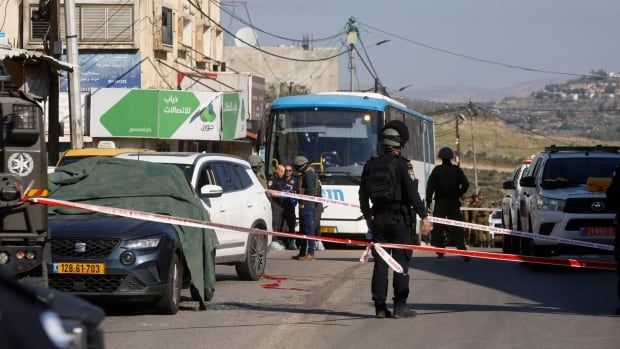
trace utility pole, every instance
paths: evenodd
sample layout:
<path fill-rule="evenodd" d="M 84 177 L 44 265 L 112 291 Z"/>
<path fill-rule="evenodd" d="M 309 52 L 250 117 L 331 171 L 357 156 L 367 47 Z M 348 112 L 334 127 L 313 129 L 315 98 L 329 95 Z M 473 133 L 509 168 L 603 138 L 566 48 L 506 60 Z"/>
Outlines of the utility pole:
<path fill-rule="evenodd" d="M 460 113 L 455 117 L 456 125 L 456 154 L 456 158 L 457 166 L 461 167 L 460 166 L 461 154 L 460 141 L 460 137 L 459 124 L 460 120 L 466 120 L 465 116 L 461 113 Z"/>
<path fill-rule="evenodd" d="M 55 166 L 59 158 L 59 138 L 61 133 L 59 119 L 59 77 L 58 72 L 50 70 L 48 86 L 48 138 L 47 144 L 48 162 L 51 166 Z M 46 54 L 47 54 L 59 60 L 61 54 L 55 49 L 60 48 L 62 51 L 62 45 L 59 39 L 59 28 L 60 0 L 50 0 L 49 5 L 49 10 L 50 16 L 49 20 L 50 26 L 46 48 Z"/>
<path fill-rule="evenodd" d="M 472 102 L 470 100 L 469 105 L 469 110 L 471 124 L 472 142 L 473 159 L 474 175 L 474 180 L 475 194 L 478 195 L 479 193 L 478 181 L 477 170 L 476 151 L 475 146 L 475 139 L 474 122 L 474 118 L 477 114 L 477 112 Z"/>
<path fill-rule="evenodd" d="M 68 63 L 72 64 L 74 70 L 68 73 L 69 91 L 69 105 L 71 125 L 71 148 L 83 148 L 83 125 L 81 113 L 80 71 L 78 56 L 78 39 L 76 31 L 75 18 L 75 0 L 65 0 L 65 8 L 67 52 Z"/>
<path fill-rule="evenodd" d="M 347 24 L 348 30 L 346 41 L 349 46 L 349 65 L 348 67 L 350 75 L 350 80 L 349 89 L 352 93 L 353 89 L 353 77 L 355 69 L 353 52 L 355 45 L 357 42 L 358 34 L 358 30 L 356 24 L 356 20 L 354 17 L 350 17 Z"/>

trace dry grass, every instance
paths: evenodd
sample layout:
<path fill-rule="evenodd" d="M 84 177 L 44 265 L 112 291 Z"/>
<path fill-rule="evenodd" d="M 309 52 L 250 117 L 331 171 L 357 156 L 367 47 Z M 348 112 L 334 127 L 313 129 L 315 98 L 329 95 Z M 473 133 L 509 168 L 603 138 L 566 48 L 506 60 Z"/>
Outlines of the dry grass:
<path fill-rule="evenodd" d="M 599 140 L 580 137 L 573 137 L 553 134 L 539 135 L 508 124 L 501 120 L 493 118 L 475 119 L 473 123 L 475 138 L 475 143 L 477 158 L 481 164 L 487 164 L 509 169 L 522 158 L 530 156 L 548 146 L 553 145 L 577 145 L 588 146 L 602 144 Z M 435 117 L 436 150 L 447 145 L 455 150 L 455 127 L 454 116 L 446 117 Z M 466 164 L 472 162 L 472 131 L 471 120 L 461 122 L 459 127 L 460 133 L 461 151 L 464 155 L 461 161 Z M 605 142 L 604 145 L 620 146 L 620 141 Z"/>

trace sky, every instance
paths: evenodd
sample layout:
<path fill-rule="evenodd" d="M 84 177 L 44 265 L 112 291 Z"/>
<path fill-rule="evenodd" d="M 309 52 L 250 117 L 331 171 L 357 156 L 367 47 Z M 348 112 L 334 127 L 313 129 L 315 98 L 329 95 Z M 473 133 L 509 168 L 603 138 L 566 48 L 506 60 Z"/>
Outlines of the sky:
<path fill-rule="evenodd" d="M 360 36 L 366 47 L 370 60 L 383 84 L 389 92 L 410 85 L 404 92 L 459 89 L 466 91 L 480 90 L 493 91 L 533 82 L 558 82 L 570 79 L 575 76 L 513 69 L 500 65 L 477 61 L 438 51 L 443 50 L 484 60 L 535 69 L 585 75 L 595 68 L 620 72 L 620 0 L 593 0 L 587 1 L 565 0 L 384 0 L 378 1 L 356 0 L 250 0 L 243 2 L 230 0 L 226 8 L 245 20 L 249 18 L 254 26 L 272 34 L 299 39 L 306 33 L 315 38 L 328 37 L 343 30 L 350 17 L 355 17 L 359 23 Z M 359 60 L 354 84 L 365 88 L 373 85 L 372 78 Z M 261 46 L 273 46 L 292 43 L 258 32 L 258 41 Z M 348 88 L 349 84 L 346 55 L 340 59 L 340 88 Z M 234 32 L 245 25 L 222 12 L 222 24 Z M 314 43 L 316 48 L 328 43 L 338 48 L 342 44 L 337 40 Z M 387 39 L 391 41 L 377 46 L 373 44 Z M 431 46 L 439 50 L 430 49 L 419 44 Z M 227 44 L 232 45 L 232 38 L 227 38 Z"/>

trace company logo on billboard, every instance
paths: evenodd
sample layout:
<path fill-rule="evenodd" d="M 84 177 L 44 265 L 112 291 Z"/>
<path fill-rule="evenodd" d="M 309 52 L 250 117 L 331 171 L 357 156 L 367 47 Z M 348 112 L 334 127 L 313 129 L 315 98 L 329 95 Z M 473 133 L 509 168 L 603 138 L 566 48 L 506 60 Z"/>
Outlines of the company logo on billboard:
<path fill-rule="evenodd" d="M 190 116 L 190 123 L 199 118 L 203 122 L 213 122 L 216 117 L 215 111 L 211 102 L 209 102 L 200 105 Z"/>

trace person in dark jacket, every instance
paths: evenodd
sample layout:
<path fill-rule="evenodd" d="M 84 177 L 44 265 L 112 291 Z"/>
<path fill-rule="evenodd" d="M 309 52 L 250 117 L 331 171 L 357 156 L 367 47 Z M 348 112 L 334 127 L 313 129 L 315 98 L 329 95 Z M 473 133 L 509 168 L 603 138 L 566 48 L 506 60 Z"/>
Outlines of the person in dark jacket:
<path fill-rule="evenodd" d="M 274 231 L 281 232 L 284 224 L 284 206 L 286 198 L 271 195 L 270 197 L 272 213 L 272 228 Z M 279 164 L 276 168 L 272 177 L 268 182 L 268 189 L 276 191 L 283 191 L 285 183 L 285 167 Z M 285 249 L 286 238 L 274 237 L 271 246 L 274 249 Z"/>
<path fill-rule="evenodd" d="M 298 173 L 298 193 L 303 195 L 314 196 L 318 196 L 322 195 L 318 191 L 318 176 L 310 164 L 307 158 L 303 156 L 297 156 L 294 160 L 294 165 Z M 315 201 L 299 200 L 299 207 L 300 234 L 311 236 L 315 235 L 314 215 Z M 298 255 L 291 257 L 296 260 L 306 260 L 311 261 L 315 259 L 315 240 L 302 239 L 300 243 L 300 250 Z"/>
<path fill-rule="evenodd" d="M 617 264 L 620 265 L 620 240 L 619 236 L 620 226 L 620 165 L 615 169 L 611 183 L 606 192 L 607 198 L 607 205 L 616 212 L 615 221 L 615 243 L 614 254 Z M 616 268 L 617 276 L 617 299 L 615 313 L 620 315 L 620 268 Z"/>
<path fill-rule="evenodd" d="M 411 206 L 422 219 L 423 225 L 421 231 L 425 236 L 430 230 L 430 225 L 424 205 L 411 177 L 407 166 L 408 160 L 401 156 L 401 148 L 405 143 L 404 139 L 408 137 L 408 131 L 405 138 L 394 128 L 383 128 L 381 136 L 381 140 L 384 150 L 382 154 L 369 160 L 364 167 L 359 192 L 360 207 L 367 224 L 372 233 L 372 241 L 376 243 L 391 243 L 412 244 L 411 230 L 407 227 L 404 207 Z M 401 266 L 406 274 L 394 273 L 393 278 L 394 298 L 394 305 L 393 314 L 388 311 L 386 304 L 388 281 L 388 264 L 373 250 L 374 265 L 371 288 L 372 296 L 375 306 L 375 313 L 377 318 L 393 317 L 398 318 L 414 316 L 415 312 L 409 310 L 406 304 L 409 292 L 409 277 L 408 273 L 412 250 L 392 249 L 391 255 Z M 372 202 L 372 209 L 369 202 Z"/>
<path fill-rule="evenodd" d="M 297 205 L 297 200 L 292 198 L 287 198 L 283 204 L 283 220 L 285 224 L 286 231 L 290 233 L 295 233 L 296 216 L 295 209 Z M 293 175 L 293 169 L 291 165 L 285 165 L 284 186 L 284 192 L 295 193 L 297 192 L 297 177 Z M 286 250 L 296 250 L 297 248 L 296 239 L 292 238 L 288 238 L 286 241 Z"/>
<path fill-rule="evenodd" d="M 469 187 L 469 183 L 461 168 L 451 163 L 454 156 L 452 149 L 448 147 L 444 147 L 438 151 L 438 157 L 442 160 L 442 164 L 434 168 L 430 175 L 427 183 L 426 196 L 426 205 L 429 210 L 434 199 L 435 202 L 433 213 L 433 217 L 445 218 L 453 220 L 463 221 L 463 216 L 460 211 L 460 199 L 467 191 Z M 439 224 L 435 224 L 431 236 L 431 242 L 433 246 L 442 248 L 446 247 L 447 239 L 446 235 L 453 238 L 456 246 L 460 250 L 466 250 L 465 239 L 465 233 L 463 228 Z M 443 253 L 437 253 L 438 259 L 443 259 Z M 469 261 L 470 257 L 464 256 L 464 261 Z"/>

